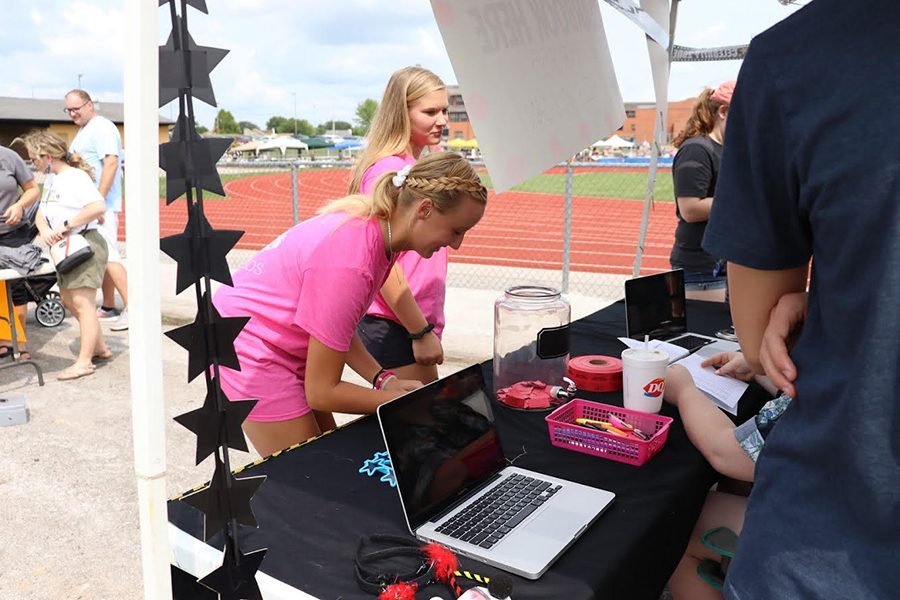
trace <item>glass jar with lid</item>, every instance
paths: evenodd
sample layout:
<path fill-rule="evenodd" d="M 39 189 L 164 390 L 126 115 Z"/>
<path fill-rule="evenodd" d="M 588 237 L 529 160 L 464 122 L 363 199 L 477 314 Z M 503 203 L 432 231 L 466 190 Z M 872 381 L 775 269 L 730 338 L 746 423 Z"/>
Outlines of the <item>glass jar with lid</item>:
<path fill-rule="evenodd" d="M 549 385 L 562 385 L 562 379 L 567 373 L 569 354 L 569 327 L 571 315 L 570 305 L 558 289 L 534 285 L 524 285 L 509 287 L 496 302 L 494 307 L 493 366 L 494 390 L 499 390 L 523 381 L 540 381 Z"/>

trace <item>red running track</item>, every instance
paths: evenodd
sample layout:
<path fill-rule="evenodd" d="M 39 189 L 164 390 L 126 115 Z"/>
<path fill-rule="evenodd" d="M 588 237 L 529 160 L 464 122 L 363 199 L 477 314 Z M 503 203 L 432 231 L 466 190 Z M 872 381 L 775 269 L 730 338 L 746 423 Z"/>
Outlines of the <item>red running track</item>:
<path fill-rule="evenodd" d="M 491 191 L 484 219 L 467 235 L 461 250 L 451 253 L 451 262 L 561 270 L 563 256 L 564 198 L 559 195 L 512 191 L 496 196 Z M 573 209 L 570 263 L 571 271 L 619 274 L 631 274 L 640 226 L 642 201 L 576 196 L 573 200 Z M 259 250 L 293 224 L 290 173 L 284 172 L 240 178 L 225 183 L 226 198 L 204 201 L 204 213 L 216 229 L 237 229 L 246 231 L 236 248 L 248 250 Z M 299 170 L 299 219 L 303 220 L 314 214 L 319 206 L 346 193 L 349 170 Z M 669 269 L 668 257 L 677 220 L 671 203 L 658 203 L 651 213 L 642 268 L 644 274 Z M 160 228 L 162 237 L 182 232 L 187 221 L 183 198 L 168 206 L 160 199 Z M 124 238 L 124 214 L 120 227 L 120 239 Z"/>

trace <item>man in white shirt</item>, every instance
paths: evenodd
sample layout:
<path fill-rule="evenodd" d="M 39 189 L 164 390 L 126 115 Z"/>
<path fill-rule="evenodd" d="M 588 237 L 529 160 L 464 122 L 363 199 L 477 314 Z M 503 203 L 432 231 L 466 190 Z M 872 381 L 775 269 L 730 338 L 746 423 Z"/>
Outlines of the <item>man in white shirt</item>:
<path fill-rule="evenodd" d="M 85 90 L 73 89 L 65 95 L 65 111 L 79 129 L 70 146 L 71 152 L 80 154 L 93 169 L 95 182 L 106 203 L 104 222 L 100 229 L 109 247 L 109 257 L 102 288 L 103 300 L 98 312 L 99 321 L 114 321 L 110 329 L 117 331 L 128 330 L 128 319 L 127 274 L 117 247 L 118 215 L 122 208 L 122 171 L 121 164 L 122 150 L 121 137 L 117 128 L 110 120 L 97 114 L 90 96 Z M 115 294 L 117 290 L 124 304 L 120 313 L 116 308 Z"/>

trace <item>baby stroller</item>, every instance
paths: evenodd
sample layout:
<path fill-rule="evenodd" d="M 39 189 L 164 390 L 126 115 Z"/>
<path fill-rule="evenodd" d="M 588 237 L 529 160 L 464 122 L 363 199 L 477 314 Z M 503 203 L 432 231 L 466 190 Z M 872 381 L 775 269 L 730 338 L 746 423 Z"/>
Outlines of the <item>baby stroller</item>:
<path fill-rule="evenodd" d="M 36 302 L 35 317 L 38 323 L 45 327 L 55 327 L 61 324 L 66 316 L 66 312 L 58 292 L 50 290 L 57 282 L 56 273 L 30 276 L 22 280 L 30 302 Z"/>

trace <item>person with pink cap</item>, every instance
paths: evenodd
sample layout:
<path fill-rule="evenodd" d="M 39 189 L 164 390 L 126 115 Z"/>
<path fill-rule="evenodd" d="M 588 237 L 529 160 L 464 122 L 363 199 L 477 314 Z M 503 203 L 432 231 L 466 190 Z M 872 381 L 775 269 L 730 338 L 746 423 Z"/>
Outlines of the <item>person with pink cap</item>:
<path fill-rule="evenodd" d="M 673 143 L 678 150 L 675 156 L 672 169 L 678 221 L 670 261 L 671 267 L 684 269 L 686 296 L 690 298 L 719 301 L 725 301 L 726 277 L 724 262 L 704 251 L 701 245 L 712 206 L 719 171 L 729 105 L 736 81 L 732 80 L 703 91 L 698 98 L 684 129 L 677 135 Z"/>

